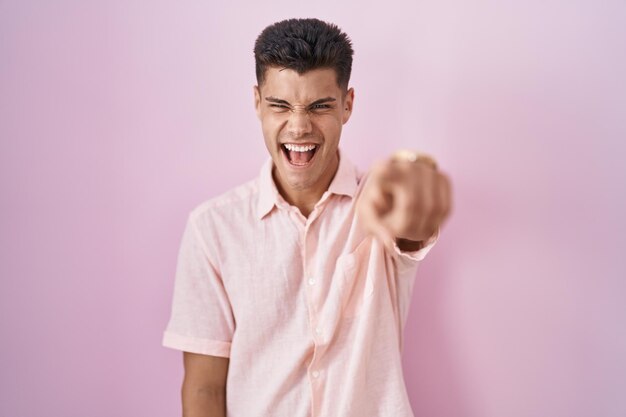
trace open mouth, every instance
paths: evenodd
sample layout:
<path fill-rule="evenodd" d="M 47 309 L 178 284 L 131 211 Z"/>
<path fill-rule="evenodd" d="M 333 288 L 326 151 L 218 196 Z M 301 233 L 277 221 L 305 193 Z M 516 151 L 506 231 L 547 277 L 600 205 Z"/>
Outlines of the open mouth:
<path fill-rule="evenodd" d="M 301 167 L 305 167 L 311 163 L 319 146 L 316 144 L 298 145 L 286 143 L 285 144 L 281 144 L 281 148 L 287 160 L 292 166 Z"/>

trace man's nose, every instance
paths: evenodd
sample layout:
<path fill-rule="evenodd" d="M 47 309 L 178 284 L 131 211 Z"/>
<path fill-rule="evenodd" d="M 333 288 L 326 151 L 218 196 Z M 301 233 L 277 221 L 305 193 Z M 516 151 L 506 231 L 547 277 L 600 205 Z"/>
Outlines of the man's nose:
<path fill-rule="evenodd" d="M 312 128 L 309 112 L 305 109 L 299 109 L 297 108 L 292 110 L 288 122 L 288 129 L 294 137 L 298 137 L 303 136 L 311 132 Z"/>

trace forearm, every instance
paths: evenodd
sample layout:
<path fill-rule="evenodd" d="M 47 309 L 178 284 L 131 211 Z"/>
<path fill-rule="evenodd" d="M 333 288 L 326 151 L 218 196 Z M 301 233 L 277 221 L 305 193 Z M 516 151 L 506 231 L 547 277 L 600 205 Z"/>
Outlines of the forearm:
<path fill-rule="evenodd" d="M 412 241 L 407 239 L 397 238 L 396 239 L 396 243 L 399 249 L 403 251 L 416 251 L 424 247 L 424 241 Z"/>
<path fill-rule="evenodd" d="M 221 389 L 209 389 L 196 387 L 183 383 L 182 394 L 183 417 L 226 417 L 226 392 L 225 388 Z"/>

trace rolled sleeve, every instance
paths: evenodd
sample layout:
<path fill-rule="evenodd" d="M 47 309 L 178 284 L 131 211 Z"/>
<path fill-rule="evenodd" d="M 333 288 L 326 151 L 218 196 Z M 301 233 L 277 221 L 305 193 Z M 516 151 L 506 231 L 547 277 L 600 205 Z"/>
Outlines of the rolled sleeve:
<path fill-rule="evenodd" d="M 394 243 L 394 248 L 396 261 L 400 272 L 412 269 L 417 265 L 419 261 L 423 260 L 438 240 L 440 233 L 440 227 L 438 227 L 436 233 L 427 240 L 421 249 L 414 251 L 403 251 Z"/>
<path fill-rule="evenodd" d="M 439 237 L 440 231 L 439 227 L 435 234 L 426 241 L 424 246 L 420 249 L 415 251 L 403 251 L 396 245 L 394 245 L 393 257 L 396 270 L 397 302 L 400 315 L 402 328 L 404 328 L 408 314 L 417 273 L 420 263 L 436 243 Z"/>
<path fill-rule="evenodd" d="M 170 319 L 163 334 L 162 345 L 169 348 L 196 353 L 225 357 L 229 357 L 231 343 L 235 328 L 232 308 L 221 277 L 217 268 L 216 255 L 210 251 L 203 237 L 206 233 L 201 233 L 196 223 L 194 212 L 190 212 L 182 238 L 178 255 Z"/>

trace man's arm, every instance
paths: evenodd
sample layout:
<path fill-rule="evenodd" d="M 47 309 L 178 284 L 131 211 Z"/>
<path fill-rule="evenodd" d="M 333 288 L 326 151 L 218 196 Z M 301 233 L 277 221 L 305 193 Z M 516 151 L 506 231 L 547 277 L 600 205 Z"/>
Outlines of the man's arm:
<path fill-rule="evenodd" d="M 400 250 L 405 251 L 416 251 L 423 248 L 424 246 L 424 241 L 414 241 L 406 239 L 398 238 L 396 238 L 396 243 Z"/>
<path fill-rule="evenodd" d="M 408 151 L 398 151 L 388 160 L 377 163 L 371 170 L 363 190 L 357 202 L 357 211 L 366 227 L 380 240 L 389 251 L 393 252 L 395 243 L 401 251 L 417 251 L 426 246 L 428 240 L 434 236 L 451 211 L 451 185 L 448 176 L 439 171 L 435 160 L 426 155 Z"/>
<path fill-rule="evenodd" d="M 229 358 L 187 352 L 183 352 L 183 358 L 185 374 L 181 392 L 182 399 L 183 417 L 226 417 L 226 384 L 229 362 Z"/>

